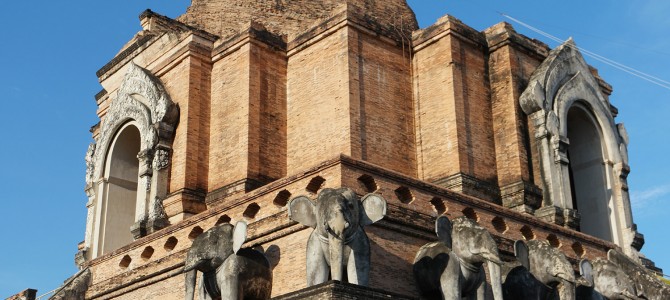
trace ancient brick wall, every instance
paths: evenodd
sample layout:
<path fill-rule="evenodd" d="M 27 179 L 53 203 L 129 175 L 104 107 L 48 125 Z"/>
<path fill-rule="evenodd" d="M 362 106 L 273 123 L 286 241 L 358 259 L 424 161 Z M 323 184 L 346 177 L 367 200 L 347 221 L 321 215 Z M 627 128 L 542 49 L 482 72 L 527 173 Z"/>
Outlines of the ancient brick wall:
<path fill-rule="evenodd" d="M 168 197 L 163 203 L 172 225 L 86 263 L 94 273 L 88 298 L 151 299 L 181 299 L 184 293 L 183 260 L 194 237 L 218 223 L 245 220 L 250 226 L 246 245 L 265 252 L 273 266 L 273 297 L 288 294 L 306 287 L 306 244 L 311 230 L 288 219 L 286 205 L 289 199 L 303 194 L 313 199 L 322 188 L 352 187 L 360 196 L 374 191 L 388 201 L 387 217 L 366 229 L 371 245 L 370 285 L 384 291 L 412 297 L 418 294 L 411 269 L 414 256 L 422 245 L 435 239 L 433 223 L 438 215 L 475 219 L 496 238 L 504 260 L 514 264 L 512 245 L 515 240 L 547 240 L 574 261 L 601 257 L 615 245 L 538 219 L 515 206 L 541 200 L 537 186 L 541 182 L 532 130 L 517 101 L 534 69 L 546 55 L 546 47 L 517 34 L 504 24 L 480 33 L 449 16 L 413 36 L 387 35 L 383 28 L 397 25 L 393 12 L 400 11 L 411 18 L 408 28 L 417 27 L 405 1 L 348 1 L 357 5 L 335 10 L 340 1 L 195 1 L 180 20 L 226 38 L 216 40 L 199 31 L 153 32 L 155 38 L 101 74 L 103 85 L 111 91 L 99 101 L 102 117 L 121 81 L 123 65 L 133 59 L 159 77 L 181 113 L 172 147 Z M 313 299 L 325 299 L 348 294 L 334 288 Z M 377 291 L 356 291 L 372 297 L 385 297 Z"/>
<path fill-rule="evenodd" d="M 446 17 L 439 20 L 437 24 L 425 29 L 414 33 L 414 77 L 418 156 L 420 173 L 419 177 L 425 180 L 442 184 L 463 192 L 497 201 L 497 184 L 496 164 L 492 125 L 491 107 L 485 44 L 482 35 L 451 17 Z M 490 192 L 480 193 L 481 188 L 472 188 L 472 184 L 492 187 Z"/>
<path fill-rule="evenodd" d="M 188 9 L 187 13 L 178 18 L 178 20 L 222 37 L 229 37 L 245 29 L 252 20 L 261 23 L 270 31 L 277 34 L 286 35 L 291 39 L 313 26 L 315 22 L 319 22 L 343 4 L 352 4 L 364 10 L 371 18 L 389 30 L 388 28 L 396 25 L 399 19 L 403 19 L 408 32 L 418 28 L 414 14 L 404 0 L 389 0 L 383 1 L 361 0 L 330 0 L 326 1 L 296 0 L 291 1 L 281 0 L 276 1 L 218 0 L 194 0 Z"/>

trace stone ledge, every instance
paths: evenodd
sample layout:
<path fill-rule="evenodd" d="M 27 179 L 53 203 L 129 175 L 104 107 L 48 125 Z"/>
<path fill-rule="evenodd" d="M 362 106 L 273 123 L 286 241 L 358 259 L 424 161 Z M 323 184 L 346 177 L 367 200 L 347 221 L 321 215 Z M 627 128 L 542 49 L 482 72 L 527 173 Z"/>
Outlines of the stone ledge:
<path fill-rule="evenodd" d="M 333 299 L 401 299 L 399 300 L 419 299 L 413 297 L 387 292 L 379 289 L 375 289 L 352 284 L 344 283 L 337 281 L 330 281 L 325 283 L 306 288 L 298 291 L 272 298 L 276 300 L 308 299 L 312 300 Z"/>
<path fill-rule="evenodd" d="M 441 187 L 478 198 L 483 199 L 496 204 L 501 204 L 500 190 L 496 184 L 462 173 L 458 173 L 443 178 L 432 181 L 432 183 Z"/>

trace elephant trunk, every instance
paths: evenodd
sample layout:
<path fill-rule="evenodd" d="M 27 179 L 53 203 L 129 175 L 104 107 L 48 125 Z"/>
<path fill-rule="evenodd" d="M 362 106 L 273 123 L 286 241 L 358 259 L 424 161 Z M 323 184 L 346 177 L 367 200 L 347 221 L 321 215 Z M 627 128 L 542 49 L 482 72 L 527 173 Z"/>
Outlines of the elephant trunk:
<path fill-rule="evenodd" d="M 571 281 L 561 278 L 561 283 L 558 288 L 558 293 L 561 300 L 565 299 L 572 300 L 576 299 L 576 293 L 575 284 Z"/>
<path fill-rule="evenodd" d="M 342 281 L 343 269 L 343 263 L 344 265 L 343 256 L 343 251 L 344 245 L 343 241 L 334 235 L 329 233 L 329 243 L 330 259 L 331 279 L 333 280 Z"/>
<path fill-rule="evenodd" d="M 503 300 L 501 269 L 500 263 L 492 261 L 487 261 L 487 265 L 489 273 L 493 295 L 494 300 Z"/>
<path fill-rule="evenodd" d="M 197 271 L 194 267 L 190 270 L 185 272 L 185 299 L 188 300 L 193 300 L 194 298 Z"/>
<path fill-rule="evenodd" d="M 328 228 L 329 247 L 330 257 L 331 279 L 333 280 L 342 281 L 344 261 L 344 230 L 349 227 L 349 224 L 341 212 L 327 224 Z"/>

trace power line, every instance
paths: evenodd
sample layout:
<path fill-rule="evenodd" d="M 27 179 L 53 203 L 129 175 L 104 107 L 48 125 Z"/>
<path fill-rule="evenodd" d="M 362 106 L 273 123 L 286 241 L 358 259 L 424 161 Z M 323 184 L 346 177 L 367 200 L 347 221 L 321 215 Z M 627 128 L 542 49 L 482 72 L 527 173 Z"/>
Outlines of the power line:
<path fill-rule="evenodd" d="M 567 44 L 570 47 L 576 49 L 588 56 L 593 58 L 601 62 L 639 78 L 664 88 L 670 90 L 670 82 L 667 81 L 654 76 L 617 62 L 580 47 Z M 506 18 L 531 30 L 558 43 L 563 43 L 563 40 L 521 21 L 506 14 L 499 12 L 499 14 Z"/>

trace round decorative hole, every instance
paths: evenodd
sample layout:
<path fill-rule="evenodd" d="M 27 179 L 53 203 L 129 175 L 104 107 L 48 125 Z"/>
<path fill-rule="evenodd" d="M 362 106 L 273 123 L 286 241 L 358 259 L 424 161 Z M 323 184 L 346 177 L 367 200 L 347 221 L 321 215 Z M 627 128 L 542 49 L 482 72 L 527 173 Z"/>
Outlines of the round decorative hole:
<path fill-rule="evenodd" d="M 313 178 L 312 178 L 306 188 L 307 191 L 311 193 L 316 194 L 322 187 L 326 180 L 322 177 L 321 176 L 317 176 Z"/>
<path fill-rule="evenodd" d="M 364 174 L 357 179 L 362 188 L 368 193 L 372 193 L 378 190 L 378 186 L 373 177 L 369 175 L 365 174 Z"/>
<path fill-rule="evenodd" d="M 502 217 L 497 216 L 492 219 L 492 222 L 491 222 L 494 228 L 498 233 L 503 234 L 509 229 L 506 223 Z"/>
<path fill-rule="evenodd" d="M 557 248 L 557 249 L 561 247 L 561 243 L 557 236 L 554 234 L 550 234 L 547 236 L 547 240 L 552 247 Z"/>
<path fill-rule="evenodd" d="M 195 226 L 191 231 L 188 236 L 189 240 L 193 241 L 196 238 L 205 231 L 199 226 Z"/>
<path fill-rule="evenodd" d="M 409 189 L 409 188 L 403 186 L 398 188 L 395 191 L 395 193 L 400 202 L 407 204 L 411 203 L 414 199 L 414 197 Z"/>
<path fill-rule="evenodd" d="M 119 264 L 120 267 L 124 269 L 128 268 L 130 264 L 132 261 L 131 257 L 129 255 L 125 255 L 122 259 Z"/>
<path fill-rule="evenodd" d="M 290 192 L 286 190 L 283 190 L 278 193 L 273 201 L 274 204 L 279 207 L 284 207 L 288 203 L 290 196 L 291 198 L 291 194 Z"/>
<path fill-rule="evenodd" d="M 220 217 L 219 218 L 215 224 L 215 226 L 218 225 L 226 223 L 230 223 L 231 219 L 228 215 L 224 215 Z"/>
<path fill-rule="evenodd" d="M 467 207 L 462 210 L 463 215 L 467 217 L 469 219 L 478 223 L 479 217 L 474 209 L 469 207 Z"/>
<path fill-rule="evenodd" d="M 535 235 L 531 228 L 529 226 L 525 225 L 521 228 L 521 230 L 520 231 L 525 240 L 529 241 L 535 239 Z"/>
<path fill-rule="evenodd" d="M 154 254 L 154 250 L 151 246 L 147 246 L 141 254 L 141 258 L 144 260 L 149 260 L 152 256 Z"/>
<path fill-rule="evenodd" d="M 447 208 L 444 202 L 441 198 L 437 197 L 433 197 L 430 202 L 432 205 L 434 210 L 437 214 L 438 215 L 442 215 L 447 212 Z"/>
<path fill-rule="evenodd" d="M 164 245 L 164 249 L 167 251 L 171 251 L 175 248 L 178 243 L 178 239 L 173 236 L 169 237 Z"/>
<path fill-rule="evenodd" d="M 243 213 L 243 216 L 246 218 L 251 219 L 255 218 L 257 214 L 260 210 L 260 206 L 254 202 L 247 207 Z"/>

